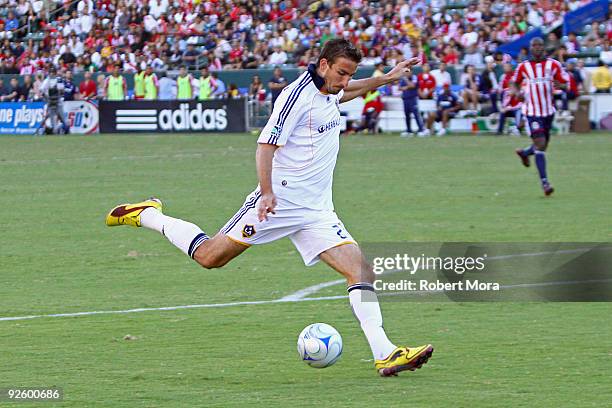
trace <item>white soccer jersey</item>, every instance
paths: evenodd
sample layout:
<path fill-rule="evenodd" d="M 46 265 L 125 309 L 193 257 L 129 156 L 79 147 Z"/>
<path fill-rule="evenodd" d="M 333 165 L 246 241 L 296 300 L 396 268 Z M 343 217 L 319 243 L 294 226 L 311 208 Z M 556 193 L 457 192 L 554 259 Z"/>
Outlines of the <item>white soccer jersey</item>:
<path fill-rule="evenodd" d="M 320 93 L 320 89 L 325 82 L 316 73 L 315 65 L 311 65 L 306 71 L 284 89 L 275 102 L 272 114 L 258 139 L 258 143 L 280 145 L 273 157 L 272 180 L 273 190 L 278 199 L 278 208 L 305 208 L 319 210 L 333 210 L 332 193 L 333 174 L 339 149 L 340 118 L 339 103 L 344 91 L 336 95 Z"/>

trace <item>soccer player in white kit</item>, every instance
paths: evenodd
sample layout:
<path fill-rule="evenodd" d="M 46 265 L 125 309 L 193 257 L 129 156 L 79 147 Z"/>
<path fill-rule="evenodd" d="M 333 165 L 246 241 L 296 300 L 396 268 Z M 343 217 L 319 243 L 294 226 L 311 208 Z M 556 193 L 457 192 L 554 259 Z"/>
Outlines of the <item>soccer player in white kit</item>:
<path fill-rule="evenodd" d="M 259 185 L 246 199 L 242 207 L 212 239 L 196 225 L 162 214 L 162 202 L 155 197 L 139 203 L 118 205 L 107 215 L 106 224 L 110 226 L 123 225 L 142 226 L 160 232 L 173 244 L 205 268 L 219 268 L 254 244 L 262 244 L 289 237 L 309 267 L 321 260 L 343 275 L 347 280 L 350 303 L 372 350 L 376 369 L 381 376 L 391 376 L 405 370 L 414 370 L 427 362 L 434 349 L 430 344 L 417 347 L 395 346 L 385 334 L 379 303 L 373 287 L 374 275 L 356 242 L 335 213 L 332 200 L 332 181 L 339 148 L 340 118 L 339 104 L 348 101 L 403 77 L 419 62 L 417 58 L 401 62 L 385 75 L 359 80 L 351 80 L 361 60 L 361 54 L 352 43 L 343 39 L 334 39 L 326 43 L 317 61 L 282 91 L 275 104 L 272 114 L 258 139 L 256 162 Z"/>

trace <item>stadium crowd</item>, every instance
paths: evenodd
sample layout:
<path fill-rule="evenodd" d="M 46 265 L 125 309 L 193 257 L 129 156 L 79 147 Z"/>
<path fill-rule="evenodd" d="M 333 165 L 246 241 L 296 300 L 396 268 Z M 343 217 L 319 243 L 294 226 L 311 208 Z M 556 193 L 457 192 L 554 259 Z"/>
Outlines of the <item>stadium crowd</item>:
<path fill-rule="evenodd" d="M 306 2 L 295 0 L 245 0 L 241 1 L 151 0 L 0 0 L 0 73 L 22 75 L 32 91 L 25 95 L 8 84 L 0 84 L 1 100 L 38 98 L 36 88 L 52 66 L 68 75 L 89 73 L 90 97 L 105 97 L 109 75 L 118 69 L 122 73 L 158 72 L 154 79 L 160 93 L 157 77 L 164 78 L 163 72 L 178 71 L 181 66 L 196 72 L 206 66 L 213 77 L 216 71 L 230 69 L 247 69 L 278 65 L 304 67 L 318 55 L 321 45 L 331 38 L 344 37 L 359 45 L 364 55 L 363 66 L 393 66 L 402 59 L 417 56 L 436 67 L 441 64 L 471 66 L 481 70 L 487 68 L 486 54 L 495 64 L 516 63 L 528 57 L 524 51 L 513 61 L 497 50 L 500 45 L 518 38 L 533 27 L 552 26 L 560 22 L 564 13 L 587 4 L 590 0 L 559 1 L 553 0 L 454 2 L 447 0 L 407 0 L 367 2 L 363 0 Z M 612 64 L 610 41 L 612 37 L 612 21 L 593 23 L 583 35 L 572 33 L 563 39 L 550 32 L 546 45 L 550 55 L 563 62 L 582 52 L 598 53 L 604 64 Z M 235 91 L 224 87 L 217 97 Z M 471 75 L 466 67 L 461 84 Z M 76 95 L 83 95 L 79 85 L 74 87 Z M 465 96 L 471 101 L 469 91 Z"/>

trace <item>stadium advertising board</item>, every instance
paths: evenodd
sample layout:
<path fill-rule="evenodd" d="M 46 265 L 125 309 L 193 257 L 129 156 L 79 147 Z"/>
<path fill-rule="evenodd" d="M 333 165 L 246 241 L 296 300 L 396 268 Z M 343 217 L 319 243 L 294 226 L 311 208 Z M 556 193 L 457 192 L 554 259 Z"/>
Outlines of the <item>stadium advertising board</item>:
<path fill-rule="evenodd" d="M 187 101 L 101 101 L 100 106 L 100 131 L 104 133 L 143 132 L 246 132 L 246 101 L 242 99 L 230 99 L 228 100 Z"/>
<path fill-rule="evenodd" d="M 0 134 L 34 134 L 41 124 L 44 117 L 44 112 L 45 104 L 42 102 L 6 102 L 0 104 Z"/>
<path fill-rule="evenodd" d="M 99 126 L 99 115 L 97 102 L 91 101 L 65 101 L 63 107 L 65 116 L 70 126 L 70 133 L 87 134 L 97 133 Z"/>

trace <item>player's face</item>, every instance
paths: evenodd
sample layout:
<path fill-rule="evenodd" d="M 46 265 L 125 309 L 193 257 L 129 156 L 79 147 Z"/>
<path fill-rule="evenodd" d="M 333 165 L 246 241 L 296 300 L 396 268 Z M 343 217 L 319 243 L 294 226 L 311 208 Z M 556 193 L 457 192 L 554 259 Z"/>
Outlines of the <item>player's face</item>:
<path fill-rule="evenodd" d="M 533 56 L 538 59 L 542 58 L 544 54 L 544 45 L 543 41 L 533 41 L 530 46 L 530 51 Z"/>
<path fill-rule="evenodd" d="M 333 94 L 337 94 L 348 86 L 348 83 L 355 73 L 357 69 L 357 63 L 349 59 L 340 56 L 332 65 L 328 65 L 327 60 L 322 59 L 320 63 L 320 69 L 325 82 L 325 86 L 328 93 Z"/>

